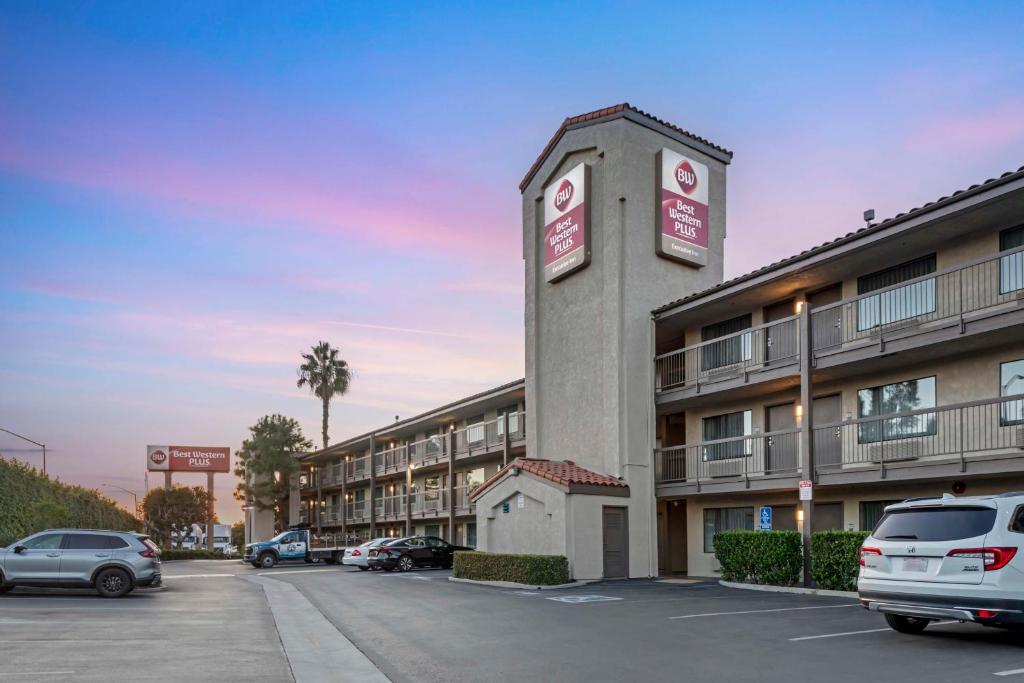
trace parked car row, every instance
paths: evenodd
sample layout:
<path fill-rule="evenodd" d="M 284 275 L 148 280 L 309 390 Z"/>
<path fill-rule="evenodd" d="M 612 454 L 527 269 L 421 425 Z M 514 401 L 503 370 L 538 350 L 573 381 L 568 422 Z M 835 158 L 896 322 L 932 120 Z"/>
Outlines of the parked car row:
<path fill-rule="evenodd" d="M 433 536 L 413 536 L 401 538 L 376 538 L 354 548 L 346 548 L 341 564 L 356 567 L 363 571 L 380 569 L 389 572 L 396 570 L 406 572 L 418 567 L 433 567 L 450 568 L 453 562 L 454 552 L 471 548 L 451 544 L 444 540 Z"/>

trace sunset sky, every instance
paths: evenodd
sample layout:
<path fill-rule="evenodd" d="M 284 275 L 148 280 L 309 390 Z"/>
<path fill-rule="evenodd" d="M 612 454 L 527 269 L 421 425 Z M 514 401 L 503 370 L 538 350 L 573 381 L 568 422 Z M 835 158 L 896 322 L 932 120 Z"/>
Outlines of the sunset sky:
<path fill-rule="evenodd" d="M 49 468 L 61 479 L 96 487 L 107 481 L 143 493 L 146 443 L 240 446 L 250 424 L 275 411 L 299 419 L 308 437 L 319 442 L 319 404 L 295 383 L 299 353 L 323 338 L 338 346 L 356 373 L 351 393 L 332 406 L 332 442 L 523 375 L 524 354 L 519 180 L 564 117 L 626 101 L 730 149 L 726 275 L 737 275 L 861 227 L 861 211 L 873 207 L 881 219 L 1024 165 L 1024 4 L 1007 3 L 806 3 L 763 14 L 760 4 L 674 4 L 367 3 L 361 11 L 346 3 L 171 3 L 5 2 L 0 8 L 0 425 L 50 446 Z M 230 477 L 220 478 L 218 511 L 224 522 L 241 518 Z M 2 437 L 0 453 L 40 462 L 13 438 Z M 103 489 L 122 503 L 127 494 Z"/>

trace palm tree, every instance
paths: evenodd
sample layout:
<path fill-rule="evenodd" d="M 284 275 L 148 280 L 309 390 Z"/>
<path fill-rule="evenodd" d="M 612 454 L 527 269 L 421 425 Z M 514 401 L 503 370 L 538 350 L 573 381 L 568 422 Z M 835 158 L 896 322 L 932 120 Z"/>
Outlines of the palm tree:
<path fill-rule="evenodd" d="M 323 408 L 322 423 L 323 448 L 328 448 L 328 427 L 329 405 L 332 398 L 347 393 L 352 376 L 351 370 L 345 360 L 338 358 L 339 350 L 331 346 L 328 342 L 321 341 L 315 346 L 311 348 L 312 353 L 302 353 L 303 363 L 299 366 L 297 386 L 301 388 L 308 385 L 312 393 L 321 399 Z"/>

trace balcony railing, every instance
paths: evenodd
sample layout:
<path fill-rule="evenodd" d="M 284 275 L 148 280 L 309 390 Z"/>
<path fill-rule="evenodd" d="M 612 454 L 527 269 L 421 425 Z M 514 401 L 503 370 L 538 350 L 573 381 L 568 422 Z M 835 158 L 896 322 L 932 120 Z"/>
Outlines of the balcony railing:
<path fill-rule="evenodd" d="M 796 363 L 799 359 L 799 319 L 797 315 L 714 339 L 689 347 L 660 355 L 655 358 L 655 378 L 657 391 L 683 387 L 694 387 L 742 376 L 753 371 Z"/>
<path fill-rule="evenodd" d="M 934 461 L 959 460 L 964 470 L 970 459 L 983 454 L 1015 456 L 1024 455 L 1024 394 L 891 414 L 884 416 L 856 419 L 814 428 L 812 432 L 816 467 L 819 472 L 848 471 L 869 467 L 878 467 L 884 470 L 887 465 L 898 462 L 919 461 L 924 464 Z"/>
<path fill-rule="evenodd" d="M 374 460 L 377 475 L 384 475 L 397 473 L 406 471 L 408 464 L 408 448 L 404 445 L 399 445 L 376 454 Z"/>
<path fill-rule="evenodd" d="M 839 349 L 863 341 L 877 342 L 889 334 L 904 335 L 957 323 L 986 311 L 1013 306 L 1024 300 L 1024 246 L 966 264 L 907 281 L 816 309 L 811 314 L 811 336 L 815 352 Z"/>
<path fill-rule="evenodd" d="M 370 460 L 370 455 L 365 455 L 345 462 L 345 471 L 346 481 L 350 482 L 364 479 L 369 476 Z"/>
<path fill-rule="evenodd" d="M 700 485 L 718 480 L 741 480 L 748 483 L 750 479 L 773 474 L 795 474 L 800 472 L 799 459 L 799 429 L 790 429 L 755 435 L 734 437 L 708 441 L 697 444 L 663 448 L 656 451 L 655 464 L 656 482 L 661 483 L 683 483 Z"/>
<path fill-rule="evenodd" d="M 446 435 L 442 434 L 437 434 L 412 443 L 408 444 L 408 462 L 417 467 L 436 463 L 442 461 L 446 456 L 447 449 L 445 443 L 447 439 Z"/>
<path fill-rule="evenodd" d="M 473 454 L 502 446 L 504 442 L 504 417 L 500 416 L 494 419 L 476 423 L 459 429 L 454 430 L 455 448 L 456 457 L 467 457 Z M 516 412 L 508 415 L 509 440 L 513 442 L 525 439 L 525 412 Z"/>

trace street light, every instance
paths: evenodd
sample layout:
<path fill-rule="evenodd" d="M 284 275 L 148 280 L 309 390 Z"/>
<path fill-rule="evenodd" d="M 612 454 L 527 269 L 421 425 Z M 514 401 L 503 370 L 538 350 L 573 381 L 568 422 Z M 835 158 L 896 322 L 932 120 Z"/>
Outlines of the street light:
<path fill-rule="evenodd" d="M 133 491 L 123 487 L 105 482 L 100 485 L 104 486 L 117 489 L 132 495 L 135 503 L 135 513 L 138 514 L 139 509 L 138 498 L 137 494 Z"/>
<path fill-rule="evenodd" d="M 47 472 L 46 461 L 46 445 L 35 441 L 6 429 L 0 428 L 0 432 L 4 432 L 11 435 L 42 448 L 42 454 L 43 460 L 42 465 L 42 469 L 44 476 Z"/>

